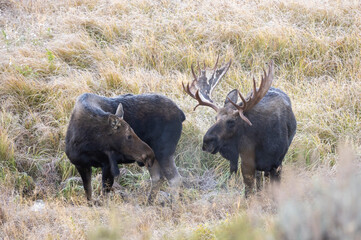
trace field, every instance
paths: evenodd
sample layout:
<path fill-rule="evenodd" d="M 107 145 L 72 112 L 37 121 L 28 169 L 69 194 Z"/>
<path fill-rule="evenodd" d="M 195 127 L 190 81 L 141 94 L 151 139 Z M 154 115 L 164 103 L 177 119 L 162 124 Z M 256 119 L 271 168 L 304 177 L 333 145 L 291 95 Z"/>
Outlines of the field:
<path fill-rule="evenodd" d="M 317 0 L 248 0 L 236 1 L 118 0 L 0 0 L 0 239 L 361 239 L 361 50 L 361 5 L 359 1 Z M 173 204 L 168 203 L 166 182 L 157 202 L 151 206 L 144 204 L 150 185 L 150 177 L 146 169 L 133 165 L 121 165 L 121 175 L 116 181 L 113 192 L 107 197 L 101 196 L 101 171 L 93 168 L 93 195 L 103 203 L 99 206 L 88 207 L 79 175 L 64 153 L 65 133 L 76 98 L 85 91 L 111 97 L 127 93 L 136 94 L 154 92 L 168 96 L 185 112 L 187 120 L 183 124 L 182 136 L 176 151 L 176 163 L 183 178 L 180 200 Z M 229 178 L 229 163 L 219 155 L 211 155 L 201 151 L 203 135 L 214 121 L 214 110 L 202 107 L 193 112 L 196 102 L 184 93 L 180 83 L 192 80 L 191 65 L 200 61 L 212 67 L 219 53 L 221 62 L 232 59 L 232 66 L 213 93 L 215 99 L 220 105 L 228 92 L 236 88 L 245 94 L 252 88 L 251 80 L 254 75 L 258 79 L 269 60 L 275 62 L 275 79 L 273 86 L 282 89 L 290 96 L 298 124 L 297 133 L 284 161 L 284 174 L 280 186 L 272 186 L 247 200 L 243 196 L 243 186 L 241 174 Z"/>

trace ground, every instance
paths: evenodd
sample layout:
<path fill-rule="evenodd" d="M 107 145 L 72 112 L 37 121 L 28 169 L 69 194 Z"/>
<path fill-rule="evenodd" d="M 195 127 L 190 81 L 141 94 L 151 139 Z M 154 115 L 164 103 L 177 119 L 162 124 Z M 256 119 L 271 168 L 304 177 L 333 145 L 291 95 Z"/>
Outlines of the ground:
<path fill-rule="evenodd" d="M 320 239 L 324 237 L 339 239 L 356 239 L 361 237 L 359 192 L 361 156 L 361 6 L 358 1 L 272 0 L 248 1 L 171 1 L 59 0 L 0 0 L 0 239 L 302 239 Z M 176 163 L 184 180 L 180 198 L 176 203 L 169 204 L 166 183 L 158 201 L 153 207 L 145 204 L 150 182 L 148 171 L 135 165 L 124 166 L 109 197 L 101 196 L 101 178 L 99 170 L 93 169 L 93 191 L 101 206 L 88 206 L 78 174 L 64 153 L 64 139 L 71 112 L 78 95 L 89 92 L 110 97 L 122 94 L 155 92 L 171 98 L 186 114 L 182 135 L 176 151 Z M 298 124 L 297 133 L 284 161 L 284 173 L 280 187 L 272 186 L 246 200 L 243 196 L 243 183 L 240 175 L 229 178 L 229 162 L 218 155 L 211 155 L 201 151 L 202 137 L 214 121 L 214 110 L 200 107 L 193 111 L 196 102 L 183 92 L 181 84 L 192 80 L 191 65 L 200 62 L 212 67 L 219 53 L 221 62 L 232 60 L 232 66 L 213 93 L 215 101 L 221 105 L 228 92 L 235 88 L 246 94 L 252 87 L 252 76 L 259 78 L 267 62 L 273 60 L 275 64 L 275 78 L 273 86 L 281 89 L 289 95 Z"/>

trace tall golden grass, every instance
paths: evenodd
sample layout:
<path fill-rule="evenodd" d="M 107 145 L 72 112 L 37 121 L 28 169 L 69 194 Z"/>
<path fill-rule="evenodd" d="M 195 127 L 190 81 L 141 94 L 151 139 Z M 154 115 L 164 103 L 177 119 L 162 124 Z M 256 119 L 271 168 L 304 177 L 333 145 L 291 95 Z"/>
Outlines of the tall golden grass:
<path fill-rule="evenodd" d="M 360 174 L 361 136 L 361 8 L 359 1 L 271 0 L 218 1 L 84 0 L 0 0 L 0 239 L 259 239 L 320 239 L 327 232 L 329 237 L 355 239 L 360 236 L 360 227 L 351 212 L 361 213 L 360 205 L 354 201 L 361 196 L 357 188 L 360 178 L 348 177 Z M 79 175 L 63 153 L 65 132 L 76 97 L 87 91 L 110 97 L 127 93 L 155 92 L 171 97 L 183 110 L 187 117 L 176 154 L 176 161 L 184 180 L 181 201 L 174 206 L 143 206 L 149 186 L 149 175 L 146 170 L 135 166 L 124 166 L 122 177 L 115 184 L 115 191 L 102 207 L 87 208 Z M 298 123 L 297 133 L 285 160 L 285 176 L 278 190 L 267 191 L 247 201 L 242 198 L 241 177 L 228 180 L 228 162 L 219 156 L 212 156 L 201 151 L 202 136 L 214 120 L 213 112 L 205 107 L 193 112 L 194 102 L 182 92 L 181 83 L 191 80 L 190 66 L 198 61 L 213 65 L 219 53 L 223 61 L 233 60 L 231 68 L 213 94 L 217 102 L 222 103 L 228 91 L 236 88 L 245 93 L 250 90 L 252 76 L 258 77 L 266 63 L 273 59 L 276 65 L 274 86 L 282 89 L 290 96 Z M 101 182 L 99 172 L 94 170 L 93 188 L 96 196 L 100 197 Z M 344 164 L 353 167 L 343 179 L 336 176 Z M 340 155 L 343 148 L 355 153 L 351 156 Z M 324 218 L 336 219 L 341 216 L 339 222 L 322 222 Z M 353 163 L 345 164 L 343 159 L 351 159 Z"/>

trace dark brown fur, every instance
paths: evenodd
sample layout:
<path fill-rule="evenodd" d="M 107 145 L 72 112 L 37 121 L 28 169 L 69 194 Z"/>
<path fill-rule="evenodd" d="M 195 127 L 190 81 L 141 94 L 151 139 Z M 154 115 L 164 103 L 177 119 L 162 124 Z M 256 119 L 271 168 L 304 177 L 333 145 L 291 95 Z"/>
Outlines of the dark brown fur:
<path fill-rule="evenodd" d="M 66 152 L 69 158 L 77 167 L 83 179 L 85 189 L 89 192 L 91 188 L 85 184 L 84 178 L 90 178 L 91 166 L 97 167 L 101 167 L 103 171 L 103 186 L 112 185 L 114 176 L 111 172 L 110 166 L 105 163 L 111 162 L 109 158 L 114 159 L 118 163 L 132 163 L 137 161 L 140 166 L 144 166 L 144 161 L 142 162 L 139 158 L 145 155 L 150 159 L 150 150 L 155 158 L 154 164 L 148 166 L 152 180 L 152 187 L 149 199 L 151 202 L 159 186 L 159 181 L 163 176 L 167 178 L 173 188 L 177 188 L 181 182 L 181 178 L 177 170 L 174 162 L 173 155 L 181 133 L 182 127 L 182 123 L 185 117 L 182 111 L 169 99 L 163 96 L 155 94 L 150 94 L 134 95 L 128 94 L 113 98 L 104 97 L 93 94 L 83 94 L 78 99 L 73 112 L 69 125 L 66 138 Z M 119 139 L 113 143 L 116 144 L 109 148 L 109 143 L 113 142 L 109 137 L 109 128 L 105 119 L 114 114 L 120 104 L 124 107 L 124 126 L 128 126 L 143 142 L 149 149 L 140 148 L 134 149 L 130 147 L 127 149 L 122 148 L 123 140 Z"/>
<path fill-rule="evenodd" d="M 205 106 L 210 107 L 217 112 L 216 123 L 208 130 L 203 139 L 203 150 L 215 154 L 219 152 L 222 156 L 230 161 L 230 170 L 231 174 L 237 172 L 238 168 L 238 159 L 241 155 L 241 167 L 245 185 L 245 192 L 246 198 L 253 187 L 255 176 L 257 181 L 257 189 L 261 188 L 261 181 L 262 176 L 260 171 L 264 171 L 267 178 L 270 176 L 272 181 L 279 181 L 283 159 L 291 143 L 296 131 L 296 120 L 292 110 L 290 99 L 284 92 L 276 88 L 272 88 L 274 62 L 270 61 L 268 72 L 264 71 L 259 88 L 257 88 L 255 79 L 253 79 L 253 90 L 245 98 L 236 88 L 227 94 L 224 107 L 220 108 L 212 101 L 211 94 L 214 88 L 230 67 L 231 60 L 221 68 L 217 69 L 218 58 L 213 70 L 205 67 L 202 71 L 199 67 L 200 76 L 196 75 L 192 66 L 191 68 L 194 79 L 190 84 L 183 85 L 184 91 L 198 102 L 195 109 L 199 106 Z M 242 99 L 241 104 L 237 104 L 238 96 Z"/>
<path fill-rule="evenodd" d="M 254 179 L 256 175 L 256 171 L 264 171 L 266 177 L 271 175 L 271 180 L 275 181 L 279 181 L 280 177 L 280 170 L 282 165 L 282 161 L 295 134 L 296 130 L 296 121 L 292 111 L 290 99 L 285 93 L 276 88 L 270 88 L 268 92 L 261 101 L 244 115 L 252 122 L 252 127 L 241 118 L 235 108 L 229 101 L 237 102 L 238 99 L 236 90 L 231 91 L 227 96 L 224 107 L 218 110 L 215 124 L 206 132 L 203 141 L 203 150 L 214 154 L 218 152 L 225 158 L 230 161 L 230 170 L 232 174 L 238 170 L 238 156 L 240 155 L 242 160 L 241 165 L 242 173 L 246 187 L 245 191 L 246 197 L 250 192 L 254 185 Z"/>

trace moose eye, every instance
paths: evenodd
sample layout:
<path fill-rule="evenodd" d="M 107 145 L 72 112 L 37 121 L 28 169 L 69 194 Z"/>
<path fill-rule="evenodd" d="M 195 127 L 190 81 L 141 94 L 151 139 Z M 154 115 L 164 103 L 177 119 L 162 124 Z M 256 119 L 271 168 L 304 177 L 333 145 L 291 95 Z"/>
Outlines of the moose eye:
<path fill-rule="evenodd" d="M 132 136 L 131 135 L 127 135 L 127 138 L 126 136 L 127 140 L 131 140 L 132 138 Z"/>
<path fill-rule="evenodd" d="M 228 128 L 233 128 L 235 125 L 235 121 L 233 120 L 228 120 L 227 119 L 226 124 Z"/>

